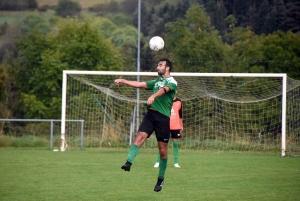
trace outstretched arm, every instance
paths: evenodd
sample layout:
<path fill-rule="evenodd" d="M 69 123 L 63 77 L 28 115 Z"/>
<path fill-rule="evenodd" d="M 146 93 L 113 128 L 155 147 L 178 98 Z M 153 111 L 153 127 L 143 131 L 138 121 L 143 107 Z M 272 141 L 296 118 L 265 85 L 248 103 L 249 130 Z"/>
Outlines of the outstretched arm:
<path fill-rule="evenodd" d="M 147 104 L 150 105 L 154 102 L 155 98 L 157 98 L 165 94 L 166 92 L 167 94 L 170 90 L 170 88 L 166 86 L 165 86 L 161 88 L 155 93 L 150 96 L 147 101 Z"/>
<path fill-rule="evenodd" d="M 131 81 L 124 79 L 117 79 L 113 82 L 117 85 L 123 84 L 136 88 L 147 88 L 147 86 L 145 82 Z"/>

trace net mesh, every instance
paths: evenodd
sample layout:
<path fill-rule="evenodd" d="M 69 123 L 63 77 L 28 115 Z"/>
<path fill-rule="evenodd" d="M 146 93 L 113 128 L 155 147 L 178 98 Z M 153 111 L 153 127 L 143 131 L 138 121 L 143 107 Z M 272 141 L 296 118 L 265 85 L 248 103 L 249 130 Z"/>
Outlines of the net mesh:
<path fill-rule="evenodd" d="M 184 126 L 183 137 L 179 143 L 180 149 L 195 150 L 224 150 L 247 151 L 264 151 L 281 152 L 282 92 L 282 77 L 197 77 L 175 76 L 178 86 L 176 96 L 182 100 L 183 106 L 183 120 Z M 148 90 L 139 89 L 140 100 L 137 105 L 137 89 L 125 85 L 115 86 L 114 80 L 120 78 L 131 80 L 136 80 L 137 76 L 119 75 L 71 75 L 67 76 L 67 86 L 66 119 L 84 119 L 84 143 L 80 137 L 80 129 L 66 122 L 66 140 L 71 148 L 80 147 L 81 142 L 86 147 L 128 147 L 136 137 L 137 129 L 144 115 L 147 111 L 146 101 L 152 92 Z M 286 139 L 286 147 L 288 152 L 294 154 L 300 154 L 300 81 L 287 78 Z M 142 145 L 147 148 L 157 148 L 157 143 L 154 134 Z M 140 76 L 140 81 L 145 81 L 157 78 L 152 76 Z"/>

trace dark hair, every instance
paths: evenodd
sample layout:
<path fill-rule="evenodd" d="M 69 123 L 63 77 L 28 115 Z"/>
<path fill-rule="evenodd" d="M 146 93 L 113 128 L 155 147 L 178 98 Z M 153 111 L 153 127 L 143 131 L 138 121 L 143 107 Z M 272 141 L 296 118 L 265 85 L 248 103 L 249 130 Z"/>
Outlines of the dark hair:
<path fill-rule="evenodd" d="M 161 61 L 165 61 L 166 62 L 166 66 L 169 67 L 170 71 L 169 69 L 170 73 L 172 69 L 172 64 L 170 60 L 166 58 L 163 58 L 158 61 L 160 62 Z"/>

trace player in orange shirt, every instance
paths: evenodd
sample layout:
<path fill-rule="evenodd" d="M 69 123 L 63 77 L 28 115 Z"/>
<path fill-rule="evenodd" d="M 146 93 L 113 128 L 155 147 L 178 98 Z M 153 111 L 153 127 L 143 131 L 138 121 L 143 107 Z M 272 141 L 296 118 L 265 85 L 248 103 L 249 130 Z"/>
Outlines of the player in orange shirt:
<path fill-rule="evenodd" d="M 180 168 L 179 164 L 178 163 L 178 139 L 181 138 L 182 130 L 183 130 L 182 115 L 182 103 L 180 99 L 178 99 L 175 95 L 173 102 L 170 119 L 170 129 L 171 137 L 173 141 L 174 159 L 174 167 L 179 168 Z M 159 167 L 160 155 L 161 154 L 158 154 L 156 162 L 154 166 L 155 168 Z"/>

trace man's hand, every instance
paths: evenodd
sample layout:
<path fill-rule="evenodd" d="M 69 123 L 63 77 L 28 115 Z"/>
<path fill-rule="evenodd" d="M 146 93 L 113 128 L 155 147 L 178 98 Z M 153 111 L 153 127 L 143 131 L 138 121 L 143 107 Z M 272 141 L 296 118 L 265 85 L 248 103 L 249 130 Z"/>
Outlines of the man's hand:
<path fill-rule="evenodd" d="M 124 79 L 117 79 L 113 82 L 117 85 L 119 85 L 123 83 Z"/>
<path fill-rule="evenodd" d="M 147 103 L 147 105 L 150 105 L 154 103 L 155 97 L 156 96 L 152 95 L 148 98 Z"/>

